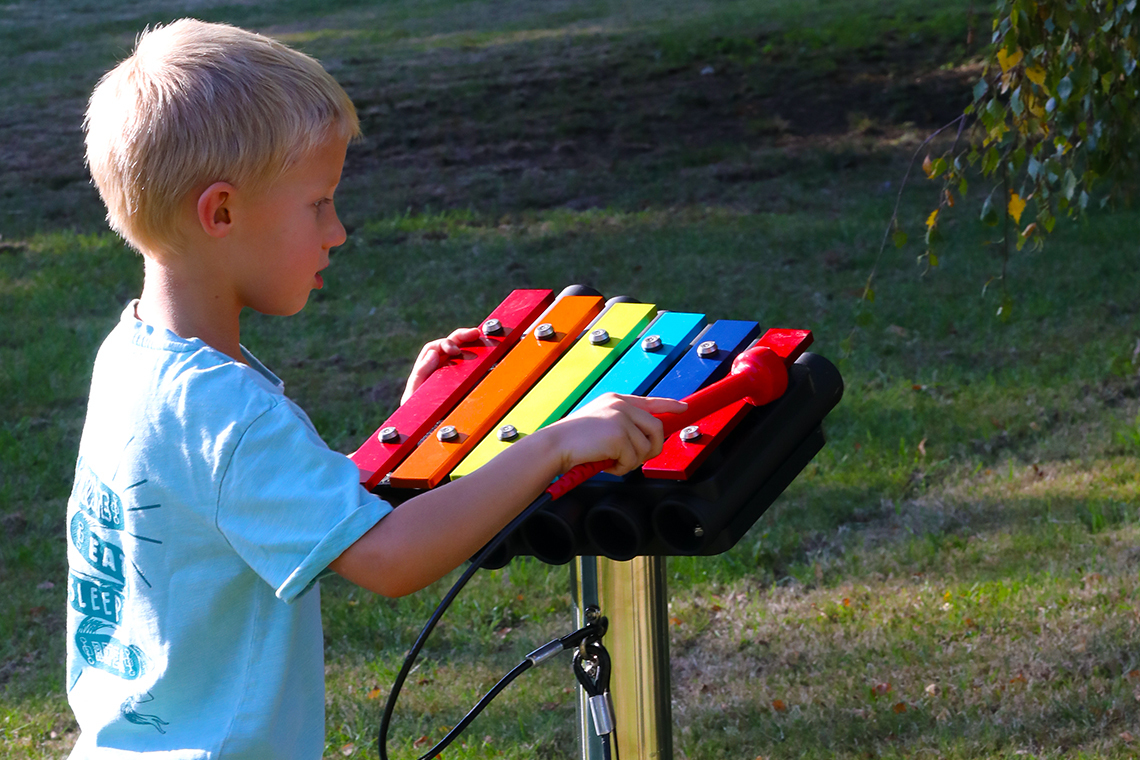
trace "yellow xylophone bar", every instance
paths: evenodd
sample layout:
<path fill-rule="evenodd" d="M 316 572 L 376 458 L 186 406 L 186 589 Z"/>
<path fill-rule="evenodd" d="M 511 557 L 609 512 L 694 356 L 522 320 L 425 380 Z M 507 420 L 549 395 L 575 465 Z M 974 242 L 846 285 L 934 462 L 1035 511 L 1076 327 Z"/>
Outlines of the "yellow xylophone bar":
<path fill-rule="evenodd" d="M 453 427 L 456 435 L 442 440 L 435 435 L 428 435 L 405 461 L 390 475 L 390 485 L 399 488 L 432 488 L 439 484 L 453 467 L 476 445 L 507 412 L 571 346 L 583 330 L 602 308 L 603 300 L 600 296 L 566 296 L 561 298 L 539 319 L 539 323 L 550 324 L 554 334 L 537 337 L 534 325 L 523 338 L 455 409 L 442 420 L 436 431 Z"/>
<path fill-rule="evenodd" d="M 637 338 L 657 312 L 654 304 L 616 303 L 609 307 L 567 353 L 502 420 L 499 429 L 511 425 L 518 437 L 502 441 L 496 433 L 488 434 L 450 474 L 453 480 L 479 468 L 512 443 L 563 416 L 576 402 Z M 595 342 L 600 336 L 599 331 L 605 331 L 609 339 L 603 342 Z"/>

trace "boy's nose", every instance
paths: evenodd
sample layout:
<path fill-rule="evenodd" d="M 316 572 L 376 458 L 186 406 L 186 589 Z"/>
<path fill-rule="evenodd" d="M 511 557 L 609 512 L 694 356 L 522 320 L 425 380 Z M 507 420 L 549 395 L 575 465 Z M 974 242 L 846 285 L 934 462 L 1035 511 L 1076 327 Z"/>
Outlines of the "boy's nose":
<path fill-rule="evenodd" d="M 347 233 L 345 228 L 341 222 L 338 216 L 334 215 L 333 222 L 328 231 L 328 235 L 326 239 L 328 242 L 327 248 L 333 248 L 339 246 L 345 243 L 347 239 Z"/>

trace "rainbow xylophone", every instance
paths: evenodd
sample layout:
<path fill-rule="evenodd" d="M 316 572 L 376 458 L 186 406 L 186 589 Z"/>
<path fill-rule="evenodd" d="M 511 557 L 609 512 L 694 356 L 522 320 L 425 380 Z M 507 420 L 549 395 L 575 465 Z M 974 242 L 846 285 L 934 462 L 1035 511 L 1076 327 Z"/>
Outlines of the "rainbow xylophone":
<path fill-rule="evenodd" d="M 655 306 L 620 297 L 606 301 L 595 290 L 573 285 L 556 296 L 549 290 L 514 290 L 481 324 L 481 337 L 443 365 L 352 454 L 365 486 L 397 504 L 419 492 L 472 472 L 515 441 L 572 412 L 606 392 L 686 398 L 700 389 L 713 409 L 699 420 L 688 420 L 666 439 L 662 453 L 622 479 L 600 473 L 530 518 L 484 566 L 503 566 L 512 556 L 530 555 L 552 564 L 564 564 L 577 555 L 598 555 L 620 560 L 645 555 L 709 555 L 730 549 L 825 444 L 821 422 L 841 398 L 844 383 L 835 367 L 824 358 L 805 351 L 812 341 L 811 331 L 775 329 L 761 333 L 758 323 L 738 320 L 708 321 L 704 314 L 660 311 Z M 723 402 L 734 358 L 748 349 L 780 360 L 763 399 L 734 397 Z"/>

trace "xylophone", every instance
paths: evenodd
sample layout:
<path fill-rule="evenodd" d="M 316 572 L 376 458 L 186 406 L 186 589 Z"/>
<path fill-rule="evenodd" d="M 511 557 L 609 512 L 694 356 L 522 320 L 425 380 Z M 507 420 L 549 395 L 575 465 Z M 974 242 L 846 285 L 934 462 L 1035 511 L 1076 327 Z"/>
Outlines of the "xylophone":
<path fill-rule="evenodd" d="M 605 300 L 593 289 L 572 285 L 557 296 L 550 290 L 515 290 L 482 322 L 480 339 L 462 346 L 462 354 L 447 361 L 352 454 L 364 485 L 397 505 L 421 491 L 474 471 L 516 441 L 609 392 L 687 398 L 699 390 L 706 398 L 701 419 L 672 420 L 679 429 L 667 437 L 662 453 L 623 478 L 599 474 L 529 518 L 483 566 L 502 567 L 512 556 L 529 555 L 551 564 L 564 564 L 577 555 L 599 555 L 623 561 L 638 556 L 714 555 L 732 547 L 824 445 L 821 422 L 843 395 L 843 382 L 834 364 L 806 350 L 813 340 L 810 331 L 774 329 L 761 334 L 758 323 L 736 320 L 708 321 L 703 314 L 664 311 L 626 297 Z M 778 367 L 757 398 L 724 397 L 733 383 L 722 379 L 759 354 Z"/>

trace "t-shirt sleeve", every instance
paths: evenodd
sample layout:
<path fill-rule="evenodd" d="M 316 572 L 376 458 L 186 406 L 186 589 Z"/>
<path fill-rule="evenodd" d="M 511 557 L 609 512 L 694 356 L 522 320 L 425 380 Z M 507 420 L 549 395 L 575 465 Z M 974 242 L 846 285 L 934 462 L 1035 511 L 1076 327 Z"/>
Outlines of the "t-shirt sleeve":
<path fill-rule="evenodd" d="M 358 469 L 349 458 L 331 450 L 288 401 L 280 402 L 256 418 L 243 433 L 234 448 L 219 489 L 217 526 L 238 555 L 262 578 L 276 590 L 276 596 L 289 603 L 309 588 L 333 560 L 391 511 L 391 506 L 360 485 Z"/>

